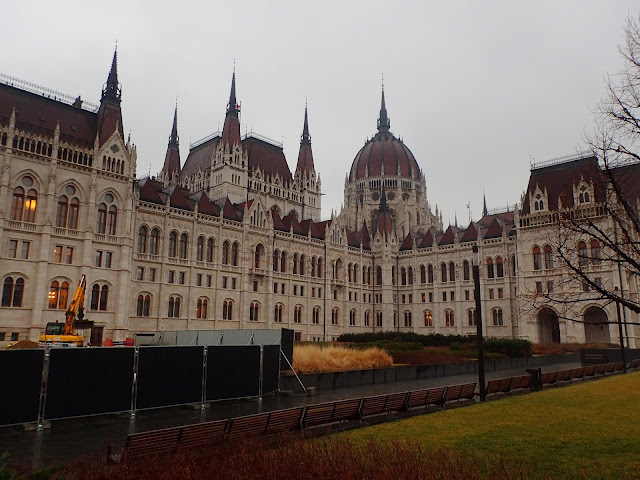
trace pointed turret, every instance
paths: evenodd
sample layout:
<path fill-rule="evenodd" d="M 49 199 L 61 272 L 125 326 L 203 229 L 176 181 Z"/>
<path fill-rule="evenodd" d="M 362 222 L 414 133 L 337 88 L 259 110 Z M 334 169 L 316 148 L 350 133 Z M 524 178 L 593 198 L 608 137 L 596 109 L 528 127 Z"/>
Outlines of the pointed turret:
<path fill-rule="evenodd" d="M 377 123 L 377 127 L 379 132 L 385 132 L 389 131 L 390 127 L 390 120 L 387 113 L 385 102 L 384 87 L 384 83 L 382 83 L 381 107 L 380 111 L 380 115 Z"/>
<path fill-rule="evenodd" d="M 305 110 L 303 132 L 301 138 L 300 147 L 296 171 L 302 174 L 309 174 L 315 171 L 311 146 L 311 138 L 309 133 L 308 120 L 308 110 L 305 104 Z"/>
<path fill-rule="evenodd" d="M 380 203 L 378 211 L 376 215 L 376 221 L 375 230 L 381 233 L 386 242 L 390 236 L 393 231 L 393 224 L 391 212 L 388 207 L 386 197 L 386 193 L 384 185 L 383 185 L 380 199 Z"/>
<path fill-rule="evenodd" d="M 100 145 L 105 144 L 117 129 L 124 142 L 121 107 L 121 88 L 118 82 L 117 69 L 117 48 L 113 56 L 111 68 L 104 88 L 102 94 L 100 105 L 97 116 L 97 133 L 100 141 Z"/>
<path fill-rule="evenodd" d="M 483 217 L 488 215 L 488 211 L 486 201 L 486 195 L 483 191 L 483 214 L 482 212 Z"/>
<path fill-rule="evenodd" d="M 222 134 L 222 140 L 223 144 L 227 144 L 230 148 L 240 143 L 240 134 L 239 111 L 240 109 L 236 98 L 235 75 L 235 66 L 234 66 L 229 100 L 227 107 L 226 116 Z"/>
<path fill-rule="evenodd" d="M 177 131 L 177 104 L 176 104 L 171 134 L 169 138 L 168 146 L 162 171 L 162 173 L 167 180 L 171 178 L 175 174 L 179 174 L 181 169 L 179 147 L 179 139 Z"/>

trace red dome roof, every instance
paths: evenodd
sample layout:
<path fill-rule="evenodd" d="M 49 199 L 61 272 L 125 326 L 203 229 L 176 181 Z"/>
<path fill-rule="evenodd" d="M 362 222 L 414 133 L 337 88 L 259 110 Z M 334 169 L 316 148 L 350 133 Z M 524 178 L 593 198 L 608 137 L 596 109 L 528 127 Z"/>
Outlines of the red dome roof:
<path fill-rule="evenodd" d="M 403 142 L 387 131 L 380 131 L 377 135 L 367 142 L 354 158 L 349 177 L 349 181 L 355 181 L 369 177 L 383 176 L 397 176 L 413 178 L 419 178 L 420 174 L 420 169 L 411 151 L 405 146 Z"/>

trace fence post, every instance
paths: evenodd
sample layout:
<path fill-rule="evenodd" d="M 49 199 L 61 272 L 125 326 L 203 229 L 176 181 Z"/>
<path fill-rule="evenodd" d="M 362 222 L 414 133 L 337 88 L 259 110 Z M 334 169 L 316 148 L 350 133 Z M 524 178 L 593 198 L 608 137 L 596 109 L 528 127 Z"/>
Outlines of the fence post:
<path fill-rule="evenodd" d="M 43 365 L 42 375 L 42 379 L 39 403 L 38 412 L 37 426 L 37 430 L 39 431 L 43 430 L 44 417 L 46 405 L 46 401 L 48 382 L 48 376 L 50 360 L 50 347 L 47 343 L 45 346 L 45 353 Z"/>
<path fill-rule="evenodd" d="M 207 375 L 207 362 L 208 358 L 207 355 L 208 351 L 208 347 L 205 344 L 203 354 L 203 366 L 202 385 L 201 408 L 203 411 L 206 407 L 205 403 L 206 399 Z"/>
<path fill-rule="evenodd" d="M 139 348 L 141 347 L 136 346 L 134 352 L 133 378 L 132 389 L 131 412 L 131 416 L 133 419 L 136 415 L 137 399 L 137 382 L 139 359 Z"/>
<path fill-rule="evenodd" d="M 264 362 L 264 347 L 261 343 L 260 348 L 260 365 L 259 386 L 259 402 L 261 403 L 263 400 L 263 384 Z"/>

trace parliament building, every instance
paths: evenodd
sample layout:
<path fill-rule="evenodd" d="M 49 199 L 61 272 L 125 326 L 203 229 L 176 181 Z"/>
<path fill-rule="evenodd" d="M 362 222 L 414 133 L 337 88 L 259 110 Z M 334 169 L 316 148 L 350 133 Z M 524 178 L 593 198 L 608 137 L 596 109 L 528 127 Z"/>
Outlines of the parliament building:
<path fill-rule="evenodd" d="M 296 168 L 292 172 L 281 144 L 252 133 L 241 136 L 234 72 L 222 129 L 191 145 L 186 160 L 180 159 L 177 108 L 162 169 L 153 176 L 137 176 L 137 147 L 124 134 L 116 53 L 98 105 L 47 91 L 6 76 L 0 77 L 0 280 L 3 289 L 0 310 L 0 346 L 15 340 L 38 340 L 47 322 L 61 321 L 82 275 L 86 275 L 85 318 L 94 322 L 90 343 L 100 345 L 107 338 L 119 341 L 139 332 L 214 329 L 293 329 L 297 340 L 330 341 L 345 333 L 389 331 L 473 335 L 476 331 L 472 246 L 479 246 L 482 313 L 486 336 L 526 338 L 544 342 L 618 342 L 617 325 L 604 323 L 615 320 L 615 305 L 596 299 L 589 302 L 585 292 L 569 292 L 583 300 L 571 318 L 565 307 L 539 300 L 564 278 L 547 244 L 557 210 L 598 204 L 593 182 L 598 173 L 598 161 L 592 154 L 575 155 L 532 167 L 530 181 L 518 205 L 502 211 L 488 211 L 485 201 L 482 218 L 465 227 L 443 224 L 441 215 L 428 201 L 426 179 L 419 162 L 401 139 L 392 133 L 383 90 L 376 132 L 356 154 L 345 178 L 343 209 L 324 222 L 321 216 L 321 159 L 314 159 L 306 107 Z M 637 297 L 638 278 L 624 278 L 605 265 L 584 266 L 602 269 L 602 279 Z M 634 326 L 627 333 L 633 347 L 639 334 Z M 626 319 L 637 322 L 637 315 L 626 310 Z M 585 239 L 587 250 L 601 248 Z"/>

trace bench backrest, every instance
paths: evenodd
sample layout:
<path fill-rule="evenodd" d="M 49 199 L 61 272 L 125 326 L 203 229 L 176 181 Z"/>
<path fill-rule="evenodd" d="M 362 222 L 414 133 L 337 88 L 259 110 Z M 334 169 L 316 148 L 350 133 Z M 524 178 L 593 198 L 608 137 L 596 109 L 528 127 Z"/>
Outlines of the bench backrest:
<path fill-rule="evenodd" d="M 182 428 L 180 427 L 171 428 L 131 434 L 127 438 L 124 454 L 124 458 L 129 460 L 153 457 L 175 453 L 177 448 L 178 442 Z"/>
<path fill-rule="evenodd" d="M 303 426 L 308 427 L 333 423 L 339 421 L 355 420 L 359 418 L 361 399 L 356 399 L 346 400 L 335 402 L 330 402 L 308 406 L 303 417 Z"/>
<path fill-rule="evenodd" d="M 179 440 L 178 449 L 187 449 L 213 445 L 220 442 L 224 439 L 225 434 L 229 420 L 224 419 L 190 425 L 182 427 L 182 431 Z"/>

